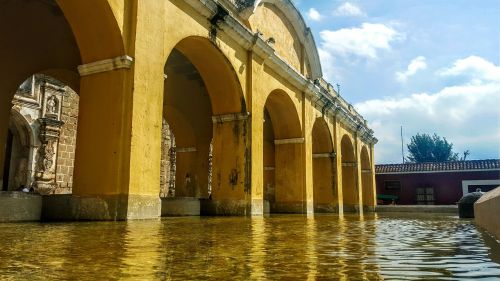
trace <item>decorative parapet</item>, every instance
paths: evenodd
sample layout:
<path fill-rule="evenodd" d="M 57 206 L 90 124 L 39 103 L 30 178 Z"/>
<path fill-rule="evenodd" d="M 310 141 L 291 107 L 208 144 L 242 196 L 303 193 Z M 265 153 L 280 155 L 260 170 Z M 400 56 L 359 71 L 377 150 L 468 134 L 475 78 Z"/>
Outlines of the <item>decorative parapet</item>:
<path fill-rule="evenodd" d="M 321 78 L 313 80 L 306 78 L 296 70 L 277 54 L 274 49 L 260 34 L 256 33 L 255 34 L 228 12 L 224 19 L 218 22 L 218 28 L 241 46 L 246 49 L 253 52 L 264 60 L 264 63 L 289 82 L 295 87 L 303 91 L 310 100 L 315 104 L 321 106 L 323 114 L 335 117 L 352 131 L 359 136 L 362 141 L 371 144 L 379 142 L 373 135 L 373 130 L 368 128 L 366 120 L 342 97 L 334 90 L 332 86 Z M 223 8 L 220 3 L 214 0 L 184 0 L 199 13 L 204 16 L 209 20 Z M 231 10 L 238 12 L 237 0 L 225 0 L 224 3 L 229 6 Z"/>

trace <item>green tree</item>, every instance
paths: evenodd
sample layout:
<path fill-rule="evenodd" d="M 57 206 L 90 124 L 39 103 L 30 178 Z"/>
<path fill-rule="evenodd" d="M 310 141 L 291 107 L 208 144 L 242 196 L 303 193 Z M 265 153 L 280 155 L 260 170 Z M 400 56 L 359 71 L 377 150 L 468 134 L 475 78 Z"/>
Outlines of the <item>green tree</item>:
<path fill-rule="evenodd" d="M 406 158 L 411 162 L 417 163 L 428 162 L 433 162 L 458 161 L 458 153 L 454 153 L 452 149 L 454 144 L 448 142 L 444 137 L 442 138 L 435 134 L 433 136 L 426 134 L 418 134 L 411 137 L 411 142 L 407 146 L 410 155 Z"/>

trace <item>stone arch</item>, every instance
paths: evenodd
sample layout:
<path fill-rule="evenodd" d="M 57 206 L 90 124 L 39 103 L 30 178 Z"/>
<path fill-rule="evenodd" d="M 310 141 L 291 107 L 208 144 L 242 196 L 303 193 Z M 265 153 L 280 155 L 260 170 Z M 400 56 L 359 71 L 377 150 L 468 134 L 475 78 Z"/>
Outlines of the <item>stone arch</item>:
<path fill-rule="evenodd" d="M 312 158 L 313 170 L 313 186 L 314 208 L 315 212 L 335 212 L 337 208 L 338 197 L 334 182 L 336 164 L 334 150 L 330 130 L 327 123 L 324 118 L 317 118 L 314 123 L 312 131 Z"/>
<path fill-rule="evenodd" d="M 205 199 L 211 198 L 210 203 L 215 205 L 215 212 L 219 213 L 218 204 L 225 204 L 230 200 L 234 209 L 224 211 L 233 214 L 246 211 L 245 195 L 248 190 L 247 157 L 249 157 L 246 137 L 248 129 L 246 107 L 242 89 L 235 71 L 223 53 L 208 39 L 196 36 L 191 36 L 181 40 L 172 50 L 166 60 L 164 71 L 165 75 L 163 115 L 171 127 L 176 138 L 176 197 L 193 197 Z M 212 179 L 208 178 L 209 170 L 213 175 Z"/>
<path fill-rule="evenodd" d="M 256 32 L 258 27 L 252 26 L 250 18 L 258 13 L 259 6 L 268 5 L 274 7 L 284 15 L 291 29 L 293 29 L 299 41 L 304 46 L 304 58 L 307 75 L 312 79 L 317 79 L 322 77 L 322 71 L 319 56 L 313 35 L 311 31 L 307 26 L 304 19 L 299 11 L 291 1 L 271 0 L 261 0 L 259 1 L 255 1 L 253 5 L 242 12 L 241 14 L 249 28 Z"/>
<path fill-rule="evenodd" d="M 278 213 L 302 213 L 306 211 L 306 205 L 305 190 L 303 180 L 304 150 L 304 141 L 298 113 L 294 104 L 289 95 L 282 90 L 275 90 L 271 92 L 266 101 L 264 111 L 264 128 L 263 132 L 264 142 L 264 192 L 270 204 L 270 211 Z"/>
<path fill-rule="evenodd" d="M 25 78 L 36 73 L 47 74 L 61 81 L 66 82 L 82 96 L 86 96 L 84 102 L 80 104 L 80 112 L 86 115 L 79 124 L 79 136 L 84 135 L 85 139 L 77 151 L 75 168 L 75 186 L 83 187 L 81 193 L 102 192 L 109 190 L 118 191 L 117 186 L 125 186 L 126 184 L 117 180 L 122 170 L 112 162 L 119 154 L 124 163 L 127 156 L 117 152 L 117 147 L 122 147 L 122 138 L 114 137 L 117 128 L 124 128 L 123 123 L 128 121 L 121 115 L 123 110 L 115 108 L 125 104 L 121 101 L 123 92 L 123 76 L 107 83 L 97 78 L 98 76 L 80 78 L 77 69 L 79 65 L 106 59 L 110 59 L 126 54 L 122 38 L 122 33 L 112 9 L 107 0 L 71 1 L 60 0 L 52 1 L 22 1 L 4 1 L 0 14 L 0 32 L 4 43 L 0 51 L 0 58 L 2 62 L 0 69 L 0 121 L 0 147 L 3 147 L 6 137 L 6 123 L 1 121 L 8 120 L 8 107 L 17 88 Z M 4 151 L 0 150 L 0 162 L 4 159 Z M 108 95 L 99 95 L 98 92 L 106 92 Z M 124 132 L 117 135 L 129 135 Z"/>
<path fill-rule="evenodd" d="M 364 144 L 361 150 L 361 163 L 362 175 L 361 179 L 362 187 L 362 192 L 363 196 L 362 201 L 363 206 L 368 209 L 373 208 L 375 204 L 373 182 L 373 174 L 371 162 L 367 147 Z"/>
<path fill-rule="evenodd" d="M 30 186 L 30 174 L 32 162 L 33 150 L 32 148 L 35 143 L 35 134 L 33 128 L 23 115 L 17 110 L 13 108 L 11 111 L 6 148 L 5 166 L 4 167 L 3 189 L 16 191 L 21 189 L 21 186 Z"/>
<path fill-rule="evenodd" d="M 343 202 L 344 212 L 354 212 L 358 208 L 359 202 L 356 178 L 357 178 L 357 167 L 355 149 L 351 139 L 349 135 L 345 134 L 341 140 L 341 151 L 342 173 L 342 184 Z"/>
<path fill-rule="evenodd" d="M 206 38 L 198 36 L 190 36 L 179 41 L 169 55 L 167 59 L 172 57 L 172 54 L 179 52 L 191 62 L 199 73 L 209 95 L 213 114 L 218 115 L 237 113 L 247 113 L 246 104 L 241 85 L 234 69 L 232 65 L 222 52 L 212 42 Z"/>

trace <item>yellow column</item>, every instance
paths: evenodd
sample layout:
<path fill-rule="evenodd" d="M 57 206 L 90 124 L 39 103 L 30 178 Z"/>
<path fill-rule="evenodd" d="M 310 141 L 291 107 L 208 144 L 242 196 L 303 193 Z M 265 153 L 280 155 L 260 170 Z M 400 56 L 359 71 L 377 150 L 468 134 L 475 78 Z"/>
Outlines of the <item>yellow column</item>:
<path fill-rule="evenodd" d="M 262 215 L 264 212 L 264 170 L 263 151 L 264 147 L 263 140 L 263 111 L 261 107 L 253 107 L 251 122 L 251 187 L 252 215 Z"/>
<path fill-rule="evenodd" d="M 335 175 L 335 185 L 337 190 L 338 204 L 338 209 L 339 215 L 343 215 L 344 212 L 343 207 L 343 200 L 342 177 L 342 168 L 343 170 L 342 163 L 341 147 L 340 128 L 340 124 L 336 116 L 334 119 L 334 128 L 333 132 L 334 136 L 333 137 L 334 149 L 336 153 L 336 157 L 335 160 L 336 164 Z"/>
<path fill-rule="evenodd" d="M 293 139 L 275 140 L 275 189 L 276 195 L 275 212 L 282 213 L 304 213 L 307 211 L 306 200 L 306 193 L 304 185 L 304 166 L 305 162 L 304 157 L 304 141 L 303 137 L 298 139 Z"/>
<path fill-rule="evenodd" d="M 356 166 L 356 186 L 358 193 L 358 202 L 359 214 L 362 215 L 363 213 L 363 202 L 362 181 L 362 177 L 361 154 L 361 142 L 356 133 L 355 136 L 355 144 Z"/>
<path fill-rule="evenodd" d="M 153 218 L 159 216 L 161 207 L 159 197 L 159 190 L 161 151 L 161 137 L 164 85 L 164 37 L 165 32 L 163 27 L 165 11 L 164 6 L 152 1 L 137 1 L 137 19 L 135 31 L 132 27 L 130 32 L 135 32 L 135 41 L 130 41 L 135 44 L 135 55 L 132 116 L 131 121 L 130 161 L 129 187 L 128 194 L 128 209 L 127 218 Z"/>
<path fill-rule="evenodd" d="M 310 99 L 306 99 L 305 94 L 303 94 L 303 100 L 302 102 L 303 106 L 302 110 L 303 114 L 303 124 L 304 144 L 303 148 L 304 148 L 303 168 L 305 196 L 306 206 L 306 211 L 307 215 L 314 215 L 314 196 L 313 173 L 312 144 L 312 130 L 314 123 L 313 106 Z"/>
<path fill-rule="evenodd" d="M 259 83 L 253 83 L 254 75 L 254 71 L 262 75 L 263 71 L 263 65 L 258 63 L 255 59 L 253 52 L 249 51 L 247 54 L 247 67 L 246 71 L 247 77 L 247 85 L 246 89 L 247 97 L 247 110 L 251 113 L 250 126 L 250 131 L 249 133 L 251 141 L 250 145 L 251 149 L 251 159 L 250 163 L 251 167 L 251 205 L 252 203 L 251 214 L 255 216 L 259 216 L 264 214 L 264 161 L 263 157 L 264 143 L 264 122 L 264 111 L 265 95 L 261 94 L 265 91 L 258 89 L 253 88 L 259 86 Z"/>
<path fill-rule="evenodd" d="M 71 200 L 71 217 L 79 219 L 102 220 L 113 220 L 158 218 L 160 214 L 159 184 L 160 172 L 163 84 L 163 26 L 164 16 L 163 5 L 158 5 L 152 1 L 139 1 L 136 8 L 136 17 L 131 18 L 130 29 L 126 32 L 137 36 L 131 42 L 136 53 L 126 54 L 134 59 L 130 67 L 116 69 L 113 64 L 112 69 L 86 75 L 81 78 L 80 89 L 80 106 L 75 165 L 73 196 Z"/>
<path fill-rule="evenodd" d="M 372 191 L 373 197 L 373 202 L 374 211 L 375 211 L 377 204 L 377 197 L 376 178 L 375 170 L 374 147 L 374 143 L 370 144 L 370 158 L 372 182 L 372 186 L 373 192 Z"/>
<path fill-rule="evenodd" d="M 247 139 L 248 133 L 248 114 L 231 114 L 229 115 L 213 116 L 213 132 L 212 193 L 212 205 L 210 213 L 214 214 L 229 215 L 245 215 L 250 214 L 250 204 L 251 200 L 250 191 L 250 151 Z"/>

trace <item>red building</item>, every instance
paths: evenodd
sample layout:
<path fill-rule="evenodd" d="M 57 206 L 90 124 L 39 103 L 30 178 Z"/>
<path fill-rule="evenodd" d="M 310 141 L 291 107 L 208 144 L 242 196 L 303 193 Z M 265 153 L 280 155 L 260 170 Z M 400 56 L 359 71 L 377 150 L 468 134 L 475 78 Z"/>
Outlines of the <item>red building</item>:
<path fill-rule="evenodd" d="M 380 203 L 391 203 L 394 199 L 396 204 L 406 205 L 421 204 L 426 204 L 445 205 L 454 204 L 465 194 L 475 191 L 478 187 L 484 192 L 491 190 L 500 185 L 500 159 L 486 160 L 454 161 L 449 162 L 429 163 L 389 164 L 376 165 L 376 175 L 377 197 Z"/>

